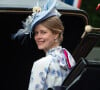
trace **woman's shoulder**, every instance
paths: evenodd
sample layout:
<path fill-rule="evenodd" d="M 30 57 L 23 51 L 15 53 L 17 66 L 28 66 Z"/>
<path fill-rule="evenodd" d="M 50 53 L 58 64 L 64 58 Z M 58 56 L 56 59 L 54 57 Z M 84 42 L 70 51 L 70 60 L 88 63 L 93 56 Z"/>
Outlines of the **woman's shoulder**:
<path fill-rule="evenodd" d="M 52 56 L 48 55 L 48 56 L 43 57 L 34 62 L 35 65 L 43 65 L 43 66 L 47 65 L 47 66 L 51 63 L 52 59 Z"/>

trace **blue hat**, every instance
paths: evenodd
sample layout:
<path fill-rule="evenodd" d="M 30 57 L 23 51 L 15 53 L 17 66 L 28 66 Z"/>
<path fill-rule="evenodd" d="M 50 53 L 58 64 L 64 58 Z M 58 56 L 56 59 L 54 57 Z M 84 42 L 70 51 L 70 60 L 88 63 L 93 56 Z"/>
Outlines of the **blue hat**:
<path fill-rule="evenodd" d="M 56 6 L 56 0 L 47 0 L 47 3 L 43 5 L 43 7 L 38 6 L 38 5 L 33 7 L 33 11 L 32 15 L 27 17 L 25 22 L 23 22 L 23 27 L 25 28 L 18 30 L 18 31 L 14 36 L 14 38 L 21 35 L 26 34 L 30 34 L 31 37 L 31 33 L 34 31 L 32 31 L 35 25 L 40 22 L 52 16 L 60 16 L 60 13 L 57 11 Z M 39 2 L 39 0 L 38 0 L 38 4 Z"/>

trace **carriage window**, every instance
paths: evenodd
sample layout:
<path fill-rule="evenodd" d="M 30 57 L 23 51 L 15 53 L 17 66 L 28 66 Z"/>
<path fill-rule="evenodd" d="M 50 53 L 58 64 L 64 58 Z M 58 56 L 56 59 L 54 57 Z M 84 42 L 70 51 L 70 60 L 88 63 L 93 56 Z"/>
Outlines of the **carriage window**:
<path fill-rule="evenodd" d="M 86 59 L 89 60 L 94 60 L 98 61 L 99 60 L 100 62 L 100 40 L 99 40 L 94 47 L 87 56 Z"/>

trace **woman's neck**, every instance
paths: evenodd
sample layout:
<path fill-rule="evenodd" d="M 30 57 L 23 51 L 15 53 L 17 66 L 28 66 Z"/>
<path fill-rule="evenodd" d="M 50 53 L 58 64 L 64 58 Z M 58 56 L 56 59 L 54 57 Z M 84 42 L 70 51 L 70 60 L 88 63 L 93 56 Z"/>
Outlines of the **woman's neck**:
<path fill-rule="evenodd" d="M 45 54 L 46 53 L 50 50 L 59 46 L 58 42 L 57 44 L 56 44 L 49 48 L 44 50 Z"/>

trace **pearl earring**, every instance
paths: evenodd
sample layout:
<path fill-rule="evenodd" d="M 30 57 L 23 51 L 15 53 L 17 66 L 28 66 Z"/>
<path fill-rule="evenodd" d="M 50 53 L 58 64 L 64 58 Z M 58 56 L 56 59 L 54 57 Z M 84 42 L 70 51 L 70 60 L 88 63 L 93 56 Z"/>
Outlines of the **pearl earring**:
<path fill-rule="evenodd" d="M 55 38 L 54 41 L 57 42 L 59 41 Z"/>

